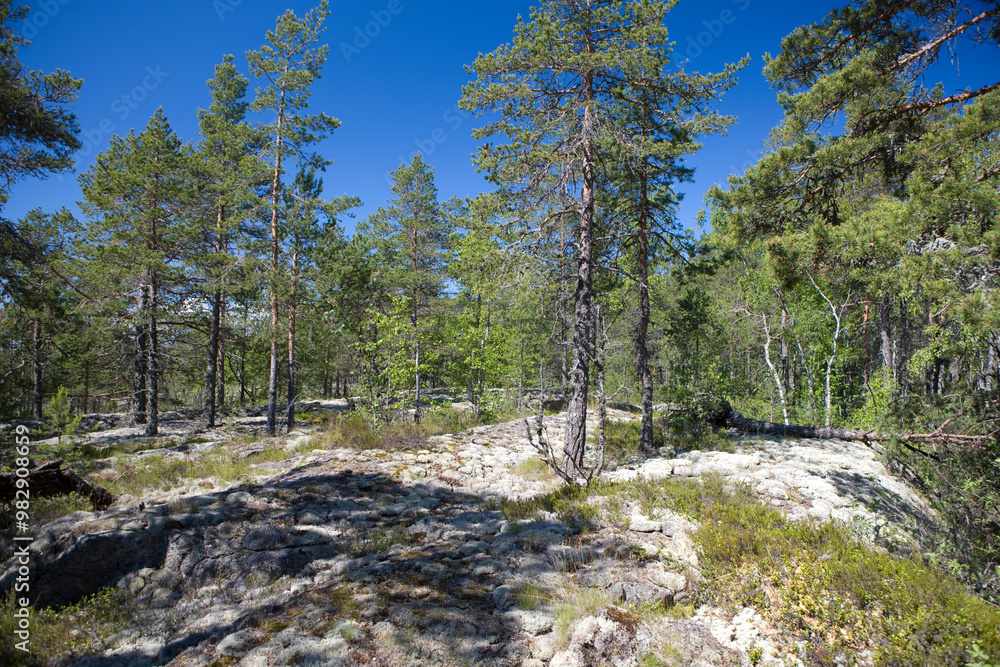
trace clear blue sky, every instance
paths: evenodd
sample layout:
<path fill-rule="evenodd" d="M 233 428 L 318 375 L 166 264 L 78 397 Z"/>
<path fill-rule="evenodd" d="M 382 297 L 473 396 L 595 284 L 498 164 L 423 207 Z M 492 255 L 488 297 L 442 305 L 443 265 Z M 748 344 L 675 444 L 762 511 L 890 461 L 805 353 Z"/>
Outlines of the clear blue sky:
<path fill-rule="evenodd" d="M 327 195 L 356 194 L 365 204 L 355 214 L 361 220 L 389 198 L 388 173 L 419 150 L 434 168 L 441 197 L 471 196 L 490 187 L 474 169 L 470 156 L 477 145 L 470 135 L 478 120 L 456 110 L 462 87 L 469 79 L 463 66 L 511 39 L 517 15 L 529 16 L 529 1 L 437 2 L 430 0 L 332 0 L 325 39 L 331 50 L 321 79 L 314 85 L 311 109 L 339 118 L 343 125 L 319 149 L 333 164 L 324 176 Z M 160 105 L 183 140 L 197 140 L 197 110 L 211 103 L 206 83 L 225 54 L 233 53 L 239 70 L 248 75 L 244 51 L 259 48 L 278 15 L 290 7 L 301 16 L 319 0 L 21 0 L 32 9 L 20 31 L 33 42 L 20 53 L 24 65 L 47 72 L 60 68 L 85 81 L 74 108 L 86 147 L 76 155 L 76 172 L 86 171 L 112 135 L 141 130 Z M 691 227 L 708 188 L 747 168 L 760 156 L 766 134 L 782 117 L 774 94 L 761 74 L 763 52 L 777 53 L 781 38 L 800 25 L 820 20 L 839 2 L 779 2 L 775 0 L 681 0 L 667 20 L 677 59 L 691 58 L 687 70 L 715 71 L 749 53 L 753 59 L 718 109 L 739 119 L 726 137 L 706 138 L 704 149 L 687 162 L 696 168 L 695 183 L 681 186 L 685 196 L 679 220 Z M 65 205 L 79 215 L 75 202 L 81 198 L 75 174 L 19 183 L 13 190 L 3 216 L 16 220 L 35 206 L 51 212 Z M 975 88 L 994 80 L 1000 61 L 995 50 L 961 58 L 958 72 L 948 64 L 946 89 Z"/>

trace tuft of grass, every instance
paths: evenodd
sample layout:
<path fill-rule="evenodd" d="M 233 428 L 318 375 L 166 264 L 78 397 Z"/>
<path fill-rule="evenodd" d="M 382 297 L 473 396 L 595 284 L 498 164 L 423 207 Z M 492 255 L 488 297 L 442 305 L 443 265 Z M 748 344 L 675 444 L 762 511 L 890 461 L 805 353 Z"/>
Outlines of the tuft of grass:
<path fill-rule="evenodd" d="M 516 607 L 523 610 L 534 610 L 547 605 L 552 601 L 554 597 L 553 593 L 543 588 L 532 582 L 522 582 L 514 586 L 512 594 L 512 598 Z"/>
<path fill-rule="evenodd" d="M 404 544 L 408 542 L 408 535 L 404 529 L 398 527 L 388 530 L 354 535 L 342 542 L 340 548 L 342 552 L 349 556 L 357 558 L 373 554 L 383 553 L 396 544 Z"/>
<path fill-rule="evenodd" d="M 604 589 L 583 587 L 572 585 L 561 590 L 557 593 L 553 611 L 555 618 L 553 632 L 557 645 L 564 648 L 568 645 L 574 625 L 581 619 L 588 616 L 596 615 L 604 608 L 613 605 L 610 593 Z"/>
<path fill-rule="evenodd" d="M 238 460 L 228 448 L 220 447 L 189 458 L 165 458 L 159 455 L 152 455 L 135 460 L 123 455 L 116 457 L 113 468 L 116 473 L 114 477 L 100 482 L 116 495 L 127 494 L 138 496 L 146 491 L 158 489 L 168 490 L 191 480 L 212 478 L 227 483 L 248 479 L 253 475 L 253 466 L 263 463 L 281 461 L 289 458 L 292 454 L 281 449 L 268 449 L 253 453 Z"/>
<path fill-rule="evenodd" d="M 589 489 L 577 486 L 564 485 L 548 493 L 541 494 L 525 499 L 504 498 L 499 500 L 499 508 L 508 520 L 512 522 L 524 519 L 533 519 L 542 511 L 553 513 L 563 523 L 575 531 L 589 531 L 595 528 L 600 509 L 587 501 L 588 497 L 595 485 Z"/>
<path fill-rule="evenodd" d="M 125 630 L 134 616 L 133 606 L 124 592 L 113 589 L 107 589 L 72 605 L 59 608 L 29 609 L 30 641 L 30 652 L 25 652 L 15 648 L 17 621 L 13 614 L 17 609 L 14 593 L 0 601 L 0 632 L 6 639 L 0 643 L 0 664 L 12 667 L 40 667 L 71 655 L 74 662 L 87 656 L 102 652 L 108 648 L 107 642 L 110 637 Z"/>
<path fill-rule="evenodd" d="M 524 479 L 534 481 L 553 481 L 557 479 L 556 475 L 547 463 L 537 456 L 533 456 L 511 468 L 511 473 Z"/>

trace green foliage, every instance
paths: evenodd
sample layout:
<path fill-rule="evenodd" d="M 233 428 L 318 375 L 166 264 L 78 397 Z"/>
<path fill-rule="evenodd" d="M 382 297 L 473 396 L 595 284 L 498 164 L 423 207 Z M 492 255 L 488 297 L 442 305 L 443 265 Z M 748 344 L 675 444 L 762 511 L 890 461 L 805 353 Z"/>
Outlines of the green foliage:
<path fill-rule="evenodd" d="M 0 644 L 0 662 L 11 667 L 40 667 L 69 654 L 79 659 L 104 651 L 109 638 L 128 629 L 136 610 L 125 592 L 112 589 L 107 589 L 73 605 L 57 608 L 40 609 L 30 608 L 30 651 L 24 652 L 15 648 L 14 633 L 17 621 L 13 614 L 18 608 L 14 594 L 6 596 L 0 603 L 0 632 L 9 639 Z"/>
<path fill-rule="evenodd" d="M 58 433 L 60 445 L 62 435 L 74 435 L 79 428 L 82 415 L 72 416 L 70 400 L 65 387 L 60 386 L 49 405 L 49 420 L 51 424 Z"/>
<path fill-rule="evenodd" d="M 867 389 L 867 394 L 864 406 L 852 414 L 852 426 L 857 429 L 864 430 L 870 430 L 884 425 L 890 404 L 898 396 L 899 388 L 895 380 L 885 369 L 884 370 L 871 376 Z"/>

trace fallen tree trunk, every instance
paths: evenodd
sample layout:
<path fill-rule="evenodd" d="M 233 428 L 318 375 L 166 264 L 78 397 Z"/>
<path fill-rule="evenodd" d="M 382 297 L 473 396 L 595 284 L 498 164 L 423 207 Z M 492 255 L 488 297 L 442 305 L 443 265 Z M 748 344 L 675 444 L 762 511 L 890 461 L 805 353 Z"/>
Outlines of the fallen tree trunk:
<path fill-rule="evenodd" d="M 78 493 L 89 498 L 95 510 L 103 510 L 110 506 L 115 500 L 114 496 L 105 488 L 82 479 L 71 469 L 62 469 L 63 459 L 57 459 L 42 464 L 30 470 L 27 476 L 22 478 L 28 480 L 29 498 L 48 497 Z M 0 502 L 11 502 L 17 499 L 17 473 L 0 473 Z"/>
<path fill-rule="evenodd" d="M 803 438 L 830 439 L 870 442 L 885 442 L 890 440 L 891 436 L 879 434 L 872 430 L 847 430 L 796 425 L 789 425 L 747 418 L 737 411 L 724 398 L 702 403 L 702 417 L 705 422 L 714 427 L 733 428 L 745 433 Z M 936 460 L 940 460 L 936 454 L 922 450 L 910 443 L 924 443 L 948 445 L 982 446 L 995 436 L 996 432 L 985 435 L 969 435 L 945 433 L 944 429 L 951 423 L 950 419 L 932 433 L 915 433 L 899 436 L 896 440 L 909 450 Z"/>

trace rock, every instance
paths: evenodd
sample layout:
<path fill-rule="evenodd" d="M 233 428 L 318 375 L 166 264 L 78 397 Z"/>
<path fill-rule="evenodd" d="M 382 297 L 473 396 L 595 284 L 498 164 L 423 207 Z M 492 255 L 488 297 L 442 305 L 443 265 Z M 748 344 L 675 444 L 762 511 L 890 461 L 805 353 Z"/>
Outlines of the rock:
<path fill-rule="evenodd" d="M 249 531 L 244 537 L 242 543 L 244 548 L 255 551 L 271 551 L 292 545 L 292 541 L 289 533 L 281 528 L 272 526 L 262 528 Z"/>
<path fill-rule="evenodd" d="M 567 654 L 556 654 L 549 665 L 562 665 L 566 667 L 577 665 L 614 664 L 618 667 L 636 667 L 640 658 L 648 651 L 654 640 L 652 633 L 635 615 L 616 607 L 607 607 L 597 616 L 589 616 L 580 621 L 574 629 Z"/>
<path fill-rule="evenodd" d="M 226 503 L 232 505 L 244 505 L 250 503 L 254 497 L 251 494 L 245 491 L 232 492 L 226 496 Z"/>
<path fill-rule="evenodd" d="M 500 585 L 495 588 L 492 593 L 493 600 L 497 607 L 501 609 L 505 609 L 513 604 L 513 588 L 509 585 Z"/>
<path fill-rule="evenodd" d="M 630 531 L 649 533 L 662 531 L 663 521 L 655 521 L 641 515 L 632 515 L 629 519 L 628 527 Z"/>
<path fill-rule="evenodd" d="M 241 630 L 227 636 L 217 645 L 216 650 L 220 656 L 234 658 L 239 658 L 249 651 L 253 644 L 253 633 L 248 630 Z"/>
<path fill-rule="evenodd" d="M 612 585 L 609 590 L 613 598 L 620 603 L 631 605 L 661 604 L 669 592 L 672 601 L 674 592 L 647 582 L 621 581 Z"/>
<path fill-rule="evenodd" d="M 741 663 L 739 653 L 727 648 L 718 641 L 706 627 L 694 621 L 679 621 L 666 625 L 661 629 L 660 634 L 679 654 L 679 664 L 692 667 L 728 667 Z"/>
<path fill-rule="evenodd" d="M 509 621 L 512 626 L 529 635 L 535 636 L 543 634 L 551 631 L 554 624 L 554 616 L 550 613 L 538 610 L 512 610 L 504 614 L 505 619 Z"/>
<path fill-rule="evenodd" d="M 158 568 L 163 564 L 167 549 L 165 536 L 152 534 L 148 531 L 107 531 L 79 536 L 71 532 L 60 534 L 45 554 L 32 554 L 32 570 L 34 575 L 31 585 L 29 599 L 38 606 L 50 606 L 74 603 L 107 587 L 115 585 L 127 575 L 147 567 Z M 6 592 L 14 584 L 18 569 L 17 559 L 13 557 L 8 561 L 5 573 L 0 579 L 0 592 Z"/>

